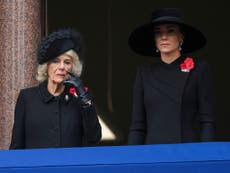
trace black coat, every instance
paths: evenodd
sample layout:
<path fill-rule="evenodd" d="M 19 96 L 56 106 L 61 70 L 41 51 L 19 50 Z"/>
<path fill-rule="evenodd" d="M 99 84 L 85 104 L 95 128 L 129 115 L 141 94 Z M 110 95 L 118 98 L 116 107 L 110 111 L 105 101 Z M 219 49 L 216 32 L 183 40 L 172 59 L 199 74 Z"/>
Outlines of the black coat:
<path fill-rule="evenodd" d="M 82 108 L 80 101 L 68 93 L 67 89 L 59 96 L 55 97 L 48 92 L 47 87 L 47 82 L 43 82 L 43 83 L 36 87 L 29 88 L 21 90 L 16 104 L 15 113 L 15 117 L 11 144 L 9 149 L 37 148 L 62 147 L 73 147 L 82 146 L 83 142 L 83 138 L 86 144 L 95 144 L 100 140 L 101 136 L 101 129 L 94 106 L 91 106 L 87 108 Z"/>
<path fill-rule="evenodd" d="M 151 65 L 142 65 L 138 70 L 134 86 L 133 101 L 133 107 L 132 120 L 129 135 L 129 144 L 143 144 L 166 143 L 173 143 L 190 142 L 197 141 L 194 128 L 196 123 L 197 114 L 199 114 L 200 130 L 200 141 L 212 141 L 214 138 L 214 124 L 213 101 L 213 87 L 211 70 L 209 65 L 204 61 L 199 61 L 195 60 L 195 67 L 189 72 L 182 72 L 179 65 L 184 62 L 185 57 L 180 57 L 171 64 L 167 64 L 161 61 Z"/>

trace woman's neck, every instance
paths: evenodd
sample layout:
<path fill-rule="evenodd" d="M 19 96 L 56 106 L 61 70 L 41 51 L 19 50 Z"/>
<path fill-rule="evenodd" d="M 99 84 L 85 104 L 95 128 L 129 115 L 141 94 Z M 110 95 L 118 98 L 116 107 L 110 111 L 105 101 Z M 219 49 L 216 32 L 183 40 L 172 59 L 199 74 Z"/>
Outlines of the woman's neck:
<path fill-rule="evenodd" d="M 48 83 L 47 88 L 50 93 L 55 96 L 57 96 L 62 95 L 60 94 L 64 91 L 64 87 L 65 88 L 63 84 L 55 83 L 51 81 L 48 81 Z"/>
<path fill-rule="evenodd" d="M 166 63 L 169 64 L 171 63 L 181 56 L 180 52 L 174 52 L 176 53 L 163 54 L 162 52 L 161 56 L 161 60 Z"/>

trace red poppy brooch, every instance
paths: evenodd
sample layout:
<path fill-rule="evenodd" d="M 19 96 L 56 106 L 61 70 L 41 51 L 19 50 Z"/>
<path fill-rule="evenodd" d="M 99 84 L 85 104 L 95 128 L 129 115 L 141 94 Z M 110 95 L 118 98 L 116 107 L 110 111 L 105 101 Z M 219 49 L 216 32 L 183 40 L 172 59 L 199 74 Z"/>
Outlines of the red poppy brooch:
<path fill-rule="evenodd" d="M 75 96 L 76 97 L 78 97 L 77 89 L 76 89 L 73 87 L 72 86 L 69 90 L 69 93 Z M 89 90 L 88 87 L 85 87 L 85 91 L 87 92 Z"/>
<path fill-rule="evenodd" d="M 194 68 L 195 64 L 193 60 L 193 58 L 187 57 L 184 61 L 184 62 L 180 64 L 180 68 L 182 72 L 190 72 L 190 70 Z"/>

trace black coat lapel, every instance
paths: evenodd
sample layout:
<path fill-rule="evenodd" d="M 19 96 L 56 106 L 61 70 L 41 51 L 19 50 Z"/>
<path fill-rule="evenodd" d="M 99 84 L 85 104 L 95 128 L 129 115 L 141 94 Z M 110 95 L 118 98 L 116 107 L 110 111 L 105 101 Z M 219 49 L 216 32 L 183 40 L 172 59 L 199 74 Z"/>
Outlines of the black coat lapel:
<path fill-rule="evenodd" d="M 180 63 L 182 63 L 184 59 L 183 56 L 171 64 L 165 64 L 162 62 L 158 62 L 155 66 L 155 67 L 151 69 L 151 73 L 149 81 L 151 86 L 157 90 L 161 96 L 166 97 L 167 97 L 172 101 L 177 103 L 181 102 L 184 89 L 187 80 L 190 72 L 182 72 L 180 69 Z"/>

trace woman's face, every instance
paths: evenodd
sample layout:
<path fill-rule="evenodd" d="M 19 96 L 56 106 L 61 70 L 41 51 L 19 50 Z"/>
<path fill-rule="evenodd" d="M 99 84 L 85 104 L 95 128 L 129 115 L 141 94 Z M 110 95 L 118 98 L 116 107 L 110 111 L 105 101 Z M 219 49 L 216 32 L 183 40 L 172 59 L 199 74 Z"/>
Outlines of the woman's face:
<path fill-rule="evenodd" d="M 65 79 L 69 76 L 68 75 L 67 71 L 71 71 L 71 70 L 73 66 L 73 62 L 71 57 L 67 55 L 63 54 L 52 60 L 48 63 L 48 82 L 50 82 L 54 83 L 59 84 Z"/>
<path fill-rule="evenodd" d="M 181 42 L 183 41 L 183 37 L 182 33 L 181 33 L 178 25 L 174 24 L 163 24 L 156 26 L 154 29 L 154 34 L 156 46 L 162 54 L 167 54 L 179 51 L 180 43 Z"/>

